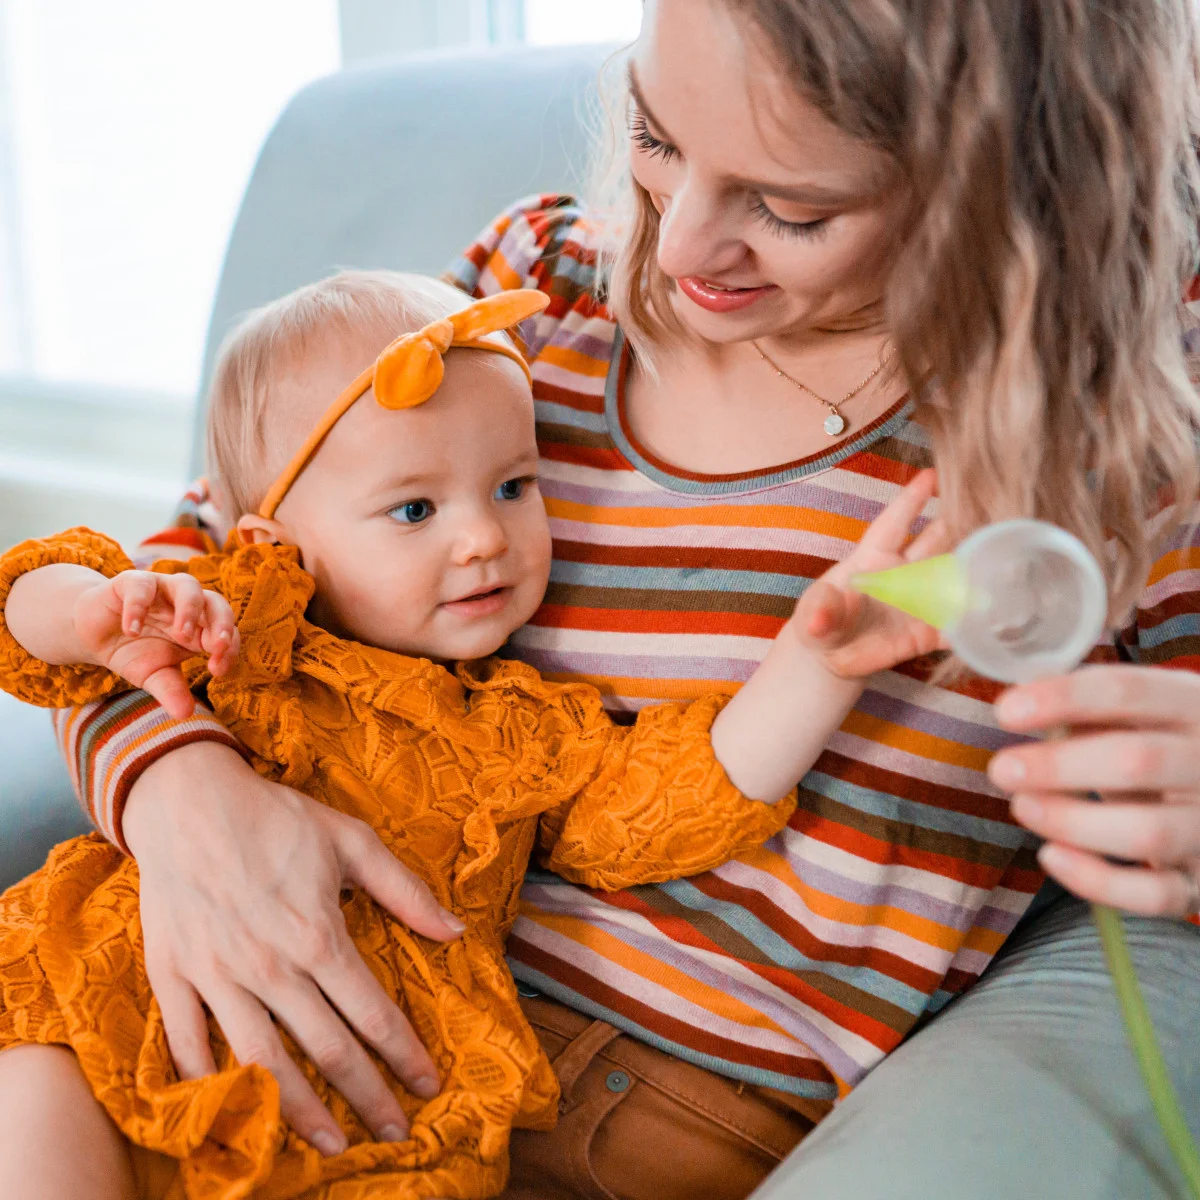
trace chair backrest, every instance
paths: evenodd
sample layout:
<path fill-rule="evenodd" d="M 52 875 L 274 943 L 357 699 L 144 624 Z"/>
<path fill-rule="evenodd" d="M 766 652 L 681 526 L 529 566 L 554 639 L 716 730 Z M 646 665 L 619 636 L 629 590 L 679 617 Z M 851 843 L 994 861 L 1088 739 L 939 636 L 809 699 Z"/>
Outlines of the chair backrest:
<path fill-rule="evenodd" d="M 588 96 L 611 45 L 466 53 L 437 53 L 367 65 L 318 80 L 297 94 L 283 112 L 261 150 L 231 235 L 208 329 L 192 466 L 202 468 L 204 397 L 217 345 L 241 313 L 342 267 L 384 267 L 439 273 L 504 206 L 533 191 L 577 190 L 586 165 Z"/>

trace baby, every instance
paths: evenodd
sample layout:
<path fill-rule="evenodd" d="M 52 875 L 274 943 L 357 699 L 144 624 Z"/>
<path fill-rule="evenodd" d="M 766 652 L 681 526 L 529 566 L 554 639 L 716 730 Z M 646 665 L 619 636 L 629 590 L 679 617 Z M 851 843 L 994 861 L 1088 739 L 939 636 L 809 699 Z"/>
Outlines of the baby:
<path fill-rule="evenodd" d="M 593 687 L 545 682 L 526 665 L 490 658 L 540 604 L 549 576 L 552 541 L 539 494 L 530 371 L 506 331 L 546 306 L 544 294 L 517 290 L 474 303 L 451 287 L 418 276 L 345 272 L 253 313 L 224 345 L 208 414 L 210 456 L 225 511 L 240 515 L 226 551 L 135 572 L 114 542 L 84 529 L 14 548 L 0 562 L 0 684 L 23 699 L 46 705 L 78 704 L 130 685 L 146 688 L 181 717 L 201 694 L 263 773 L 370 824 L 392 853 L 421 876 L 465 932 L 445 943 L 409 931 L 363 893 L 342 902 L 351 937 L 386 992 L 402 1006 L 440 1071 L 440 1081 L 389 1081 L 410 1121 L 401 1140 L 377 1142 L 293 1040 L 287 1050 L 333 1112 L 349 1145 L 326 1156 L 283 1126 L 274 1078 L 257 1065 L 239 1066 L 210 1019 L 217 1075 L 181 1081 L 175 1073 L 140 951 L 137 865 L 96 836 L 70 842 L 0 900 L 0 1046 L 63 1046 L 73 1051 L 96 1098 L 132 1146 L 178 1160 L 144 1195 L 489 1197 L 504 1188 L 510 1129 L 552 1126 L 559 1094 L 554 1072 L 520 1009 L 503 954 L 530 856 L 567 879 L 610 890 L 707 871 L 781 831 L 795 806 L 794 789 L 857 699 L 865 676 L 936 648 L 938 635 L 924 625 L 841 590 L 851 572 L 888 566 L 942 548 L 936 523 L 909 544 L 909 531 L 934 490 L 931 473 L 920 474 L 870 529 L 854 553 L 809 590 L 753 678 L 736 695 L 644 709 L 633 727 L 614 726 Z"/>

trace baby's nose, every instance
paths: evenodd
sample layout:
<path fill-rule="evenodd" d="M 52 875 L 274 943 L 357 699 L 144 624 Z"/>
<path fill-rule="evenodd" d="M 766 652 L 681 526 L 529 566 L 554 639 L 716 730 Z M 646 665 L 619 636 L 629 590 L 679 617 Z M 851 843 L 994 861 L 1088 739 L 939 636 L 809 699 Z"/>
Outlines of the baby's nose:
<path fill-rule="evenodd" d="M 503 553 L 508 547 L 508 539 L 502 524 L 489 514 L 480 513 L 469 521 L 465 521 L 459 532 L 457 549 L 460 561 L 468 561 L 493 558 Z"/>

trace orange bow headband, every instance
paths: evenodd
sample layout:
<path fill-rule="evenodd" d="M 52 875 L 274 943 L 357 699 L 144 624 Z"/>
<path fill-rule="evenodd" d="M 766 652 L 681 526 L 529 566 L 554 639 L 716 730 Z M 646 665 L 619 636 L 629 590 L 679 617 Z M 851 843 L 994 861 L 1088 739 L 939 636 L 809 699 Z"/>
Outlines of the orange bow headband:
<path fill-rule="evenodd" d="M 530 368 L 518 350 L 506 339 L 495 336 L 547 307 L 550 298 L 540 291 L 523 289 L 502 292 L 475 302 L 464 309 L 414 332 L 398 337 L 383 350 L 373 365 L 362 372 L 338 397 L 269 490 L 258 511 L 260 517 L 271 519 L 282 501 L 338 421 L 369 388 L 373 388 L 377 403 L 392 411 L 419 406 L 429 400 L 441 385 L 444 375 L 443 355 L 455 346 L 501 353 L 521 366 L 527 378 L 532 381 Z"/>

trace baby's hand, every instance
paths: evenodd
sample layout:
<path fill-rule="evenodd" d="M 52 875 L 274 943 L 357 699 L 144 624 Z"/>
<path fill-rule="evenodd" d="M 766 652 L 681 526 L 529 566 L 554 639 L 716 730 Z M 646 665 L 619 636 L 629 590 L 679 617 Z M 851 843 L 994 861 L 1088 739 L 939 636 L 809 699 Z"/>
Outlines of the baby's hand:
<path fill-rule="evenodd" d="M 935 472 L 927 469 L 918 474 L 868 528 L 854 551 L 811 585 L 802 596 L 787 627 L 832 674 L 842 678 L 862 678 L 946 646 L 938 631 L 920 620 L 849 589 L 849 579 L 857 573 L 886 569 L 949 551 L 948 539 L 942 522 L 935 520 L 910 542 L 912 527 L 937 486 Z"/>
<path fill-rule="evenodd" d="M 208 670 L 216 677 L 227 672 L 238 654 L 238 635 L 230 605 L 220 595 L 202 589 L 198 581 L 186 574 L 167 575 L 133 570 L 125 571 L 82 593 L 74 605 L 73 618 L 76 634 L 93 660 L 151 694 L 173 718 L 183 720 L 192 714 L 195 703 L 178 666 L 201 652 L 209 655 Z"/>

